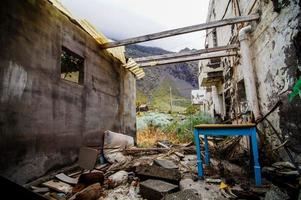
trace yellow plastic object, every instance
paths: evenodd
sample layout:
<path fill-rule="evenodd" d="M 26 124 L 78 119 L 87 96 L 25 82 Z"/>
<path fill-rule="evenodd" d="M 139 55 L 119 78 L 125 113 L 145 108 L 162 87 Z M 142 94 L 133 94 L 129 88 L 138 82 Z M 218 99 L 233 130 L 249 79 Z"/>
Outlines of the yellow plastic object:
<path fill-rule="evenodd" d="M 229 186 L 223 182 L 221 182 L 219 188 L 222 189 L 227 189 Z"/>

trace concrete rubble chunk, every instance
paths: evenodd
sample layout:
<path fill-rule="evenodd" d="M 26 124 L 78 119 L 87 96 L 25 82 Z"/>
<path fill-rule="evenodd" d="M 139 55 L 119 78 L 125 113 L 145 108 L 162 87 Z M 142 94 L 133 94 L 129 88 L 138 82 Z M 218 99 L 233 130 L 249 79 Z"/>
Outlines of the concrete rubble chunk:
<path fill-rule="evenodd" d="M 155 162 L 154 163 L 157 165 L 162 167 L 166 169 L 177 169 L 178 167 L 173 161 L 167 160 L 163 160 L 157 159 L 153 161 Z"/>
<path fill-rule="evenodd" d="M 273 185 L 272 185 L 269 191 L 266 193 L 265 198 L 264 200 L 288 200 L 289 198 L 289 197 L 287 193 L 280 190 L 277 186 Z"/>
<path fill-rule="evenodd" d="M 181 180 L 179 185 L 180 187 L 180 191 L 191 190 L 191 189 L 195 191 L 196 191 L 197 194 L 202 197 L 203 200 L 225 200 L 226 198 L 221 195 L 219 187 L 218 185 L 208 184 L 204 181 L 193 181 L 193 180 L 189 178 L 186 178 Z"/>
<path fill-rule="evenodd" d="M 202 200 L 201 195 L 198 195 L 196 191 L 196 190 L 191 189 L 187 189 L 187 190 L 176 192 L 177 193 L 167 194 L 164 198 L 164 200 Z"/>
<path fill-rule="evenodd" d="M 131 185 L 129 188 L 128 185 L 121 185 L 113 189 L 106 191 L 105 196 L 104 198 L 100 198 L 99 200 L 143 200 L 138 193 L 139 193 L 139 187 L 135 186 Z"/>
<path fill-rule="evenodd" d="M 164 181 L 151 179 L 149 179 L 145 181 L 140 183 L 140 193 L 142 197 L 147 199 L 150 200 L 156 200 L 161 199 L 167 194 L 169 194 L 178 191 L 178 186 Z"/>
<path fill-rule="evenodd" d="M 154 178 L 164 180 L 173 183 L 177 183 L 179 182 L 181 178 L 181 174 L 179 170 L 177 169 L 168 169 L 155 165 L 140 165 L 142 166 L 137 166 L 136 171 L 136 175 L 142 179 L 143 180 L 149 179 L 150 178 Z"/>
<path fill-rule="evenodd" d="M 273 163 L 272 166 L 278 168 L 287 168 L 296 169 L 296 168 L 292 163 L 288 162 L 275 162 L 277 163 Z"/>
<path fill-rule="evenodd" d="M 108 177 L 108 186 L 111 188 L 117 187 L 118 185 L 125 184 L 127 182 L 128 178 L 128 172 L 124 171 L 120 170 L 122 171 L 119 171 L 112 175 Z"/>
<path fill-rule="evenodd" d="M 107 129 L 104 133 L 104 152 L 105 154 L 110 153 L 113 151 L 114 153 L 114 149 L 118 148 L 121 149 L 129 148 L 133 146 L 134 146 L 134 141 L 133 137 L 120 133 L 113 132 L 108 130 Z"/>

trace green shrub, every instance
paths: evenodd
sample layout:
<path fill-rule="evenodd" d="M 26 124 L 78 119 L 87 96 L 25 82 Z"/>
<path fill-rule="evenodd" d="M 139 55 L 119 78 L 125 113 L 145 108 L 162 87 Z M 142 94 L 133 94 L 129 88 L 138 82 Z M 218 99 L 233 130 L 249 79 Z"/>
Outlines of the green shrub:
<path fill-rule="evenodd" d="M 163 129 L 163 132 L 168 133 L 176 133 L 178 138 L 179 138 L 179 141 L 184 142 L 188 142 L 193 140 L 193 129 L 195 125 L 202 124 L 209 124 L 214 123 L 214 119 L 211 117 L 207 115 L 201 114 L 197 114 L 195 115 L 188 116 L 183 120 L 175 120 L 175 121 L 171 123 Z"/>
<path fill-rule="evenodd" d="M 169 125 L 172 122 L 173 118 L 171 115 L 163 113 L 150 112 L 146 112 L 143 116 L 137 117 L 137 130 L 141 130 L 145 129 L 149 127 L 159 128 L 162 129 Z"/>
<path fill-rule="evenodd" d="M 196 114 L 199 110 L 199 105 L 191 105 L 193 104 L 190 105 L 186 108 L 185 113 L 187 115 L 192 115 Z"/>
<path fill-rule="evenodd" d="M 137 130 L 139 131 L 149 129 L 157 129 L 161 130 L 164 134 L 168 135 L 176 135 L 177 139 L 182 143 L 193 141 L 193 129 L 195 125 L 202 124 L 207 124 L 214 123 L 214 119 L 208 115 L 198 113 L 193 115 L 187 116 L 176 114 L 171 115 L 169 114 L 152 112 L 148 112 L 141 116 L 137 117 Z"/>

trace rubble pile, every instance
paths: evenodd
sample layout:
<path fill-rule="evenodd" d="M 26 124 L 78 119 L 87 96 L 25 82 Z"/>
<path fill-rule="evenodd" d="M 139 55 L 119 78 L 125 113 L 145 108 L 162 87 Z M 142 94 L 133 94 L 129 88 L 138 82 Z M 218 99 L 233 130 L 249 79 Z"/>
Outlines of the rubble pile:
<path fill-rule="evenodd" d="M 230 162 L 226 159 L 216 158 L 211 158 L 211 166 L 204 166 L 205 178 L 197 177 L 197 161 L 194 143 L 187 144 L 175 145 L 162 142 L 158 142 L 156 147 L 148 148 L 139 148 L 134 146 L 134 142 L 131 137 L 109 131 L 105 132 L 104 149 L 99 149 L 84 147 L 80 150 L 78 167 L 68 172 L 56 174 L 48 179 L 39 182 L 35 181 L 30 187 L 32 191 L 50 200 L 100 200 L 111 199 L 134 200 L 147 199 L 151 200 L 162 199 L 168 200 L 173 199 L 212 200 L 216 199 L 220 200 L 225 199 L 263 199 L 267 200 L 274 199 L 292 199 L 298 196 L 300 185 L 300 178 L 298 170 L 295 166 L 288 162 L 279 162 L 267 167 L 262 170 L 267 179 L 263 179 L 263 185 L 256 188 L 251 174 L 244 168 L 240 165 Z M 235 145 L 230 143 L 227 139 L 224 146 Z M 237 140 L 233 140 L 237 146 L 241 143 Z M 287 182 L 279 184 L 284 177 Z M 214 143 L 213 141 L 210 148 L 214 151 Z M 231 154 L 232 161 L 234 154 Z"/>

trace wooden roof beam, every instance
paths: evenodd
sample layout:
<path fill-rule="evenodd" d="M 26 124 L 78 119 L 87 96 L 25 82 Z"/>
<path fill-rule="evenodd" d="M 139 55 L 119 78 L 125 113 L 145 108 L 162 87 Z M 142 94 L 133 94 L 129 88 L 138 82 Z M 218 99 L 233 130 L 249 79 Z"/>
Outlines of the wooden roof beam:
<path fill-rule="evenodd" d="M 184 57 L 167 59 L 161 60 L 155 60 L 151 61 L 143 62 L 138 63 L 140 67 L 141 68 L 150 67 L 160 65 L 164 65 L 168 64 L 185 62 L 201 60 L 217 58 L 223 57 L 236 56 L 239 54 L 235 53 L 230 53 L 222 52 L 224 53 L 214 54 L 205 54 L 189 56 Z"/>
<path fill-rule="evenodd" d="M 118 41 L 106 43 L 101 45 L 101 48 L 111 48 L 125 45 L 143 42 L 174 36 L 203 30 L 219 27 L 233 24 L 258 20 L 261 16 L 257 13 L 252 15 L 233 17 L 235 18 L 230 18 L 221 20 L 213 21 L 196 25 L 175 29 L 165 31 L 146 35 Z"/>
<path fill-rule="evenodd" d="M 195 55 L 199 55 L 207 53 L 211 53 L 214 52 L 231 50 L 236 49 L 239 47 L 238 44 L 232 44 L 232 45 L 217 47 L 204 49 L 191 51 L 185 52 L 176 53 L 172 53 L 160 55 L 143 57 L 138 58 L 134 58 L 134 61 L 138 63 L 140 62 L 155 61 L 163 59 L 167 59 L 183 57 L 191 56 Z"/>

